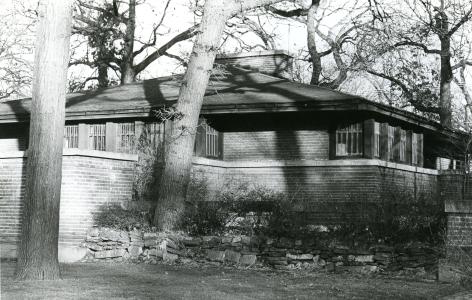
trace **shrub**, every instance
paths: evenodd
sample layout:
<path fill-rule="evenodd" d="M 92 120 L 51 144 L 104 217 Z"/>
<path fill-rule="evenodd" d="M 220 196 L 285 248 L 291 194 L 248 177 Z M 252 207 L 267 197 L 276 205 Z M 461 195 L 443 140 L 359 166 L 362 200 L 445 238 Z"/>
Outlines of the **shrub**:
<path fill-rule="evenodd" d="M 213 201 L 208 201 L 208 185 L 207 178 L 201 173 L 194 173 L 191 178 L 187 194 L 187 200 L 183 218 L 182 221 L 181 228 L 188 233 L 194 235 L 209 235 L 222 233 L 224 231 L 225 223 L 225 216 L 218 205 L 212 205 Z"/>
<path fill-rule="evenodd" d="M 345 244 L 357 245 L 361 244 L 366 245 L 378 243 L 397 244 L 419 241 L 431 244 L 442 244 L 445 227 L 445 216 L 441 205 L 423 195 L 414 199 L 408 194 L 397 192 L 383 198 L 384 201 L 365 201 L 365 199 L 349 199 L 348 203 L 349 207 L 339 208 L 333 203 L 334 210 L 341 222 L 333 225 L 311 224 L 304 216 L 310 216 L 302 211 L 293 211 L 298 202 L 295 197 L 260 186 L 251 185 L 246 183 L 225 184 L 226 188 L 215 195 L 216 201 L 208 201 L 207 180 L 204 176 L 198 176 L 193 178 L 189 188 L 189 199 L 184 219 L 183 229 L 191 234 L 208 234 L 237 233 L 251 235 L 260 234 L 274 237 L 313 238 Z"/>
<path fill-rule="evenodd" d="M 157 189 L 163 167 L 163 161 L 164 151 L 163 141 L 156 140 L 156 133 L 152 129 L 150 124 L 144 125 L 144 127 L 136 145 L 136 151 L 138 155 L 138 161 L 135 168 L 133 184 L 133 200 L 140 201 L 151 201 L 157 198 Z"/>
<path fill-rule="evenodd" d="M 102 207 L 102 209 L 94 215 L 94 225 L 101 227 L 106 227 L 115 229 L 120 230 L 131 230 L 135 228 L 145 230 L 151 230 L 149 213 L 147 212 L 140 211 L 136 209 L 127 210 L 122 208 L 120 205 L 114 204 L 113 205 L 107 206 Z"/>
<path fill-rule="evenodd" d="M 226 184 L 229 187 L 217 193 L 216 197 L 216 201 L 208 201 L 207 179 L 203 176 L 193 176 L 189 186 L 188 199 L 185 214 L 183 220 L 182 229 L 191 234 L 221 234 L 227 232 L 246 234 L 250 235 L 262 233 L 276 235 L 288 234 L 296 224 L 293 220 L 291 210 L 291 203 L 288 198 L 284 193 L 277 192 L 261 186 L 251 186 L 246 183 L 240 183 L 236 185 Z"/>
<path fill-rule="evenodd" d="M 382 202 L 372 203 L 365 203 L 353 205 L 362 208 L 354 212 L 354 214 L 346 215 L 340 214 L 345 222 L 339 224 L 331 229 L 333 233 L 338 239 L 354 243 L 378 243 L 380 242 L 390 244 L 407 243 L 416 241 L 439 245 L 443 243 L 446 224 L 446 220 L 442 205 L 433 202 L 422 194 L 416 199 L 412 199 L 411 195 L 404 194 L 400 196 L 398 194 L 394 197 L 388 197 Z"/>

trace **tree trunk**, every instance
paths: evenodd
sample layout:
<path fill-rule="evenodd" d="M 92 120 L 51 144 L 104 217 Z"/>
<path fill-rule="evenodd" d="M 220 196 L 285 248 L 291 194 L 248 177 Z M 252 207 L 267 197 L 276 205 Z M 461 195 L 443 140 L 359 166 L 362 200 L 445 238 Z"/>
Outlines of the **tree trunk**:
<path fill-rule="evenodd" d="M 204 12 L 199 32 L 191 54 L 187 71 L 183 80 L 176 109 L 183 114 L 182 118 L 174 121 L 171 128 L 173 137 L 168 146 L 165 156 L 165 165 L 159 188 L 159 196 L 154 217 L 154 222 L 159 230 L 166 231 L 174 230 L 180 225 L 181 217 L 183 212 L 192 163 L 195 135 L 203 99 L 220 41 L 228 18 L 235 14 L 260 6 L 278 2 L 282 0 L 247 0 L 243 2 L 238 0 L 227 1 L 213 0 L 206 0 L 204 8 Z"/>
<path fill-rule="evenodd" d="M 133 58 L 134 42 L 135 26 L 136 18 L 136 0 L 129 0 L 129 9 L 128 20 L 124 40 L 124 46 L 122 52 L 121 75 L 121 84 L 125 84 L 134 82 L 136 77 L 135 71 L 133 67 L 133 63 L 134 57 Z"/>
<path fill-rule="evenodd" d="M 22 280 L 53 279 L 59 278 L 58 251 L 59 217 L 61 182 L 62 155 L 65 111 L 65 96 L 66 90 L 72 10 L 71 2 L 67 0 L 59 1 L 51 0 L 39 6 L 39 25 L 37 32 L 31 114 L 30 123 L 29 145 L 26 174 L 26 187 L 23 210 L 21 236 L 19 246 L 17 269 L 17 278 Z"/>
<path fill-rule="evenodd" d="M 338 45 L 331 45 L 333 50 L 333 56 L 337 67 L 339 72 L 336 78 L 329 84 L 329 88 L 334 89 L 338 89 L 343 82 L 347 79 L 347 68 L 342 59 L 341 54 L 341 50 Z"/>
<path fill-rule="evenodd" d="M 451 64 L 450 41 L 450 38 L 451 37 L 447 36 L 441 39 L 441 59 L 440 82 L 440 99 L 439 108 L 440 122 L 442 126 L 448 127 L 452 127 L 452 114 L 451 97 L 452 99 L 451 90 L 451 83 L 453 79 L 453 76 Z"/>
<path fill-rule="evenodd" d="M 315 18 L 318 5 L 313 5 L 308 9 L 307 22 L 307 43 L 308 49 L 312 63 L 312 74 L 310 82 L 311 85 L 319 85 L 322 67 L 321 61 L 321 57 L 317 50 L 316 42 L 315 38 L 316 34 L 316 30 L 315 26 L 316 18 Z"/>
<path fill-rule="evenodd" d="M 226 22 L 230 15 L 224 2 L 207 0 L 199 33 L 192 51 L 187 71 L 183 80 L 176 109 L 183 114 L 183 118 L 174 121 L 171 129 L 173 138 L 165 154 L 165 166 L 159 189 L 159 200 L 155 211 L 154 222 L 160 230 L 167 231 L 176 229 L 184 209 L 184 205 L 190 174 L 196 130 L 204 95 L 209 79 L 218 47 Z"/>
<path fill-rule="evenodd" d="M 121 85 L 135 82 L 136 79 L 136 75 L 132 65 L 133 64 L 128 61 L 127 62 L 123 62 L 123 63 L 121 67 Z"/>
<path fill-rule="evenodd" d="M 98 65 L 98 88 L 103 88 L 108 87 L 109 82 L 108 73 L 108 67 L 105 63 L 101 62 L 99 62 Z"/>

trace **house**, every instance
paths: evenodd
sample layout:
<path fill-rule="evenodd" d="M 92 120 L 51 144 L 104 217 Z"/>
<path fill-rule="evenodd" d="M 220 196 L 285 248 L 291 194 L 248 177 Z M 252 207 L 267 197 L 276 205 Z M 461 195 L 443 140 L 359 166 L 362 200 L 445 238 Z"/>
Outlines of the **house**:
<path fill-rule="evenodd" d="M 193 173 L 206 177 L 211 191 L 221 190 L 230 181 L 248 182 L 291 194 L 295 197 L 294 208 L 315 223 L 332 223 L 358 213 L 354 208 L 363 203 L 378 203 L 394 197 L 403 197 L 405 201 L 424 198 L 433 203 L 438 203 L 438 176 L 437 161 L 448 159 L 449 164 L 438 164 L 445 168 L 459 168 L 462 153 L 457 145 L 462 138 L 461 134 L 443 128 L 437 123 L 408 112 L 351 95 L 319 87 L 292 82 L 284 78 L 291 72 L 291 57 L 283 51 L 265 51 L 254 53 L 219 56 L 217 62 L 227 67 L 217 68 L 211 78 L 201 111 L 202 123 L 197 132 Z M 149 133 L 157 148 L 165 143 L 170 121 L 159 123 L 154 111 L 174 105 L 178 97 L 181 76 L 172 76 L 88 92 L 71 94 L 67 96 L 64 142 L 63 182 L 61 198 L 61 244 L 77 246 L 91 222 L 91 213 L 101 205 L 112 202 L 129 202 L 132 197 L 134 166 L 138 159 L 136 144 L 143 132 Z M 11 244 L 18 238 L 20 214 L 28 133 L 29 99 L 0 103 L 0 236 Z"/>

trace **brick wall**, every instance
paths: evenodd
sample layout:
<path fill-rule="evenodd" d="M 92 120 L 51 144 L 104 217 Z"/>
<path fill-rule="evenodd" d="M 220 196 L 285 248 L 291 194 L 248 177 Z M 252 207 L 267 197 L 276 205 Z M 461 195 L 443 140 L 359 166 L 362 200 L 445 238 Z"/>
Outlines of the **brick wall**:
<path fill-rule="evenodd" d="M 455 246 L 472 248 L 472 178 L 469 176 L 465 176 L 458 171 L 452 170 L 448 170 L 446 171 L 441 171 L 439 178 L 439 187 L 441 195 L 445 203 L 445 211 L 447 215 L 447 242 L 448 246 Z"/>
<path fill-rule="evenodd" d="M 105 205 L 113 203 L 119 203 L 131 199 L 134 167 L 136 157 L 131 155 L 85 150 L 70 149 L 65 151 L 63 159 L 63 175 L 61 197 L 60 224 L 60 233 L 59 240 L 62 245 L 79 245 L 83 239 L 86 231 L 92 224 L 92 213 L 98 210 Z M 16 243 L 20 230 L 20 220 L 21 202 L 24 194 L 25 158 L 21 157 L 23 153 L 19 152 L 10 156 L 0 155 L 0 237 L 1 243 Z"/>
<path fill-rule="evenodd" d="M 463 247 L 472 248 L 472 212 L 464 213 L 462 210 L 457 212 L 449 212 L 447 218 L 447 242 L 448 246 L 458 246 Z"/>
<path fill-rule="evenodd" d="M 9 157 L 4 156 L 0 158 L 0 239 L 1 243 L 15 243 L 18 237 L 20 226 L 20 220 L 21 200 L 24 194 L 25 169 L 24 160 L 21 151 L 15 154 L 14 153 Z"/>
<path fill-rule="evenodd" d="M 251 162 L 245 161 L 221 162 L 196 158 L 194 161 L 198 164 L 198 169 L 202 176 L 206 175 L 205 168 L 218 169 L 218 173 L 211 171 L 212 177 L 207 180 L 213 184 L 209 187 L 212 195 L 236 183 L 245 183 L 251 186 L 264 186 L 272 190 L 288 193 L 294 200 L 294 209 L 305 214 L 308 222 L 315 223 L 337 223 L 343 218 L 356 218 L 369 215 L 373 209 L 384 201 L 416 201 L 422 197 L 433 204 L 439 201 L 437 190 L 437 171 L 430 170 L 376 160 L 361 159 L 357 160 L 309 161 L 279 161 Z"/>
<path fill-rule="evenodd" d="M 300 130 L 296 131 L 269 131 L 247 132 L 224 132 L 224 159 L 228 161 L 233 161 L 242 160 L 246 161 L 257 160 L 326 160 L 329 158 L 328 145 L 329 135 L 327 130 Z"/>
<path fill-rule="evenodd" d="M 231 184 L 246 183 L 250 185 L 261 185 L 277 191 L 285 192 L 295 199 L 294 209 L 304 213 L 307 220 L 313 223 L 334 223 L 344 219 L 368 213 L 371 206 L 390 200 L 403 193 L 410 195 L 410 200 L 424 196 L 432 201 L 437 200 L 437 171 L 376 160 L 359 159 L 355 160 L 338 160 L 242 161 L 221 161 L 195 157 L 194 161 L 193 174 L 195 178 L 204 178 L 208 186 L 209 196 L 213 197 L 220 191 Z M 107 204 L 125 202 L 132 198 L 132 186 L 134 167 L 136 156 L 105 152 L 70 149 L 65 152 L 63 163 L 63 182 L 61 200 L 60 241 L 61 245 L 78 245 L 83 239 L 86 229 L 92 225 L 92 213 Z M 24 169 L 24 159 L 21 152 L 0 156 L 0 238 L 3 243 L 14 243 L 19 235 L 19 214 L 23 195 Z"/>

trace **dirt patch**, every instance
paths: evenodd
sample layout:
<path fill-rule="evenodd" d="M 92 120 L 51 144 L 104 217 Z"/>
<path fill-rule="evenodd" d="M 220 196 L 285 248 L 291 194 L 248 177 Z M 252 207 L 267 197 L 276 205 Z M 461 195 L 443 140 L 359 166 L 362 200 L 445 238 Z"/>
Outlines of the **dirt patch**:
<path fill-rule="evenodd" d="M 154 299 L 319 299 L 433 299 L 459 292 L 459 288 L 450 284 L 444 284 L 435 282 L 392 278 L 382 275 L 368 276 L 364 275 L 344 274 L 283 272 L 232 269 L 219 267 L 192 268 L 188 266 L 132 264 L 89 264 L 85 263 L 79 264 L 62 265 L 62 281 L 47 281 L 17 282 L 13 280 L 15 262 L 1 262 L 1 299 Z"/>

